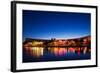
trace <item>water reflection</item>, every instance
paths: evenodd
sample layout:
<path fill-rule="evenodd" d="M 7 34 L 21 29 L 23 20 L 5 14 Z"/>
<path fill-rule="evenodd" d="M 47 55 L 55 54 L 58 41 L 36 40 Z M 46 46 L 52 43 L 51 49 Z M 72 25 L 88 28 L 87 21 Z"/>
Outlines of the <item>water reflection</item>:
<path fill-rule="evenodd" d="M 43 47 L 33 47 L 31 48 L 32 50 L 32 56 L 34 56 L 38 57 L 43 56 Z"/>
<path fill-rule="evenodd" d="M 62 56 L 62 57 L 67 55 L 70 54 L 77 54 L 77 55 L 89 53 L 91 52 L 91 49 L 87 47 L 26 47 L 24 48 L 26 51 L 26 53 L 34 57 L 35 58 L 39 58 L 47 55 L 48 53 L 48 55 L 57 56 L 57 57 Z"/>

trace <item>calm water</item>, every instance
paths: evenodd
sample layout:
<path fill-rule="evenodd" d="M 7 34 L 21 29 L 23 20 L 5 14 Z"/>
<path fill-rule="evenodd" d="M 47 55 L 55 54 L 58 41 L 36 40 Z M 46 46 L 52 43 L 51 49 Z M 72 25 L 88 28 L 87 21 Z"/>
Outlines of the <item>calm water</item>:
<path fill-rule="evenodd" d="M 28 48 L 24 48 L 23 51 L 23 62 L 36 62 L 51 61 L 56 61 L 71 60 L 81 60 L 90 59 L 91 57 L 91 52 L 90 48 L 84 47 L 26 47 Z"/>

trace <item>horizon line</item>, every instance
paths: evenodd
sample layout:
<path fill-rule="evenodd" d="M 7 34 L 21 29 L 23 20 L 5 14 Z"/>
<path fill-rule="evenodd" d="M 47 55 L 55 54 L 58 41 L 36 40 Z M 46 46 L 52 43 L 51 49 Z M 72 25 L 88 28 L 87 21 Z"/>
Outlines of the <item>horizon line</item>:
<path fill-rule="evenodd" d="M 92 35 L 86 35 L 88 36 L 83 36 L 79 37 L 71 38 L 66 39 L 62 38 L 63 39 L 59 38 L 52 38 L 48 40 L 54 39 L 59 40 L 67 40 L 76 39 L 83 38 L 91 36 Z M 44 39 L 42 38 L 24 38 L 27 39 Z M 45 39 L 43 40 L 47 40 L 49 39 Z"/>

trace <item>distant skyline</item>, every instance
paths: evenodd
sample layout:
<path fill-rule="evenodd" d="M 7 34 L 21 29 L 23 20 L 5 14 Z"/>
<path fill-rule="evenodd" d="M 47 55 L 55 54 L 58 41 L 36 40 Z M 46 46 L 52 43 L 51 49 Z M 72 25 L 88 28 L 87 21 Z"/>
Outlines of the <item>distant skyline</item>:
<path fill-rule="evenodd" d="M 86 36 L 91 34 L 91 15 L 88 13 L 80 13 L 64 12 L 57 12 L 39 11 L 23 10 L 23 39 L 28 38 L 46 39 L 56 38 L 57 39 L 68 39 L 81 37 Z"/>

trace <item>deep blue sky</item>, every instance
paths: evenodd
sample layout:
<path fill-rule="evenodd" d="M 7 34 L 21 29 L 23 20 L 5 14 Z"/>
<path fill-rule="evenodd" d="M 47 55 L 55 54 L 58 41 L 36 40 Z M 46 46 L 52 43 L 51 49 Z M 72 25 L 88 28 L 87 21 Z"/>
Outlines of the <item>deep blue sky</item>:
<path fill-rule="evenodd" d="M 79 13 L 63 12 L 56 12 L 40 11 L 35 11 L 27 10 L 23 10 L 23 39 L 28 38 L 32 38 L 47 39 L 55 38 L 58 39 L 63 39 L 74 38 L 90 35 L 91 33 L 91 20 L 90 22 L 91 18 L 91 15 L 88 13 Z"/>

